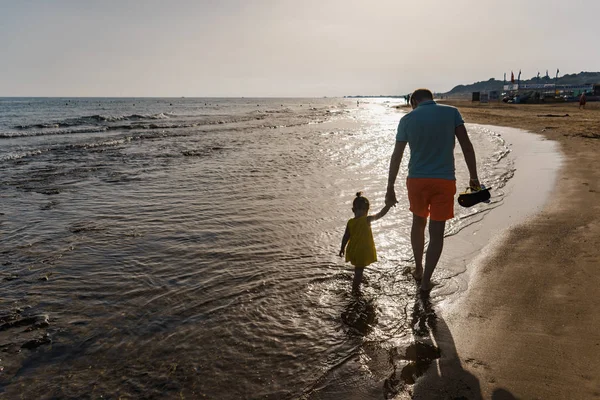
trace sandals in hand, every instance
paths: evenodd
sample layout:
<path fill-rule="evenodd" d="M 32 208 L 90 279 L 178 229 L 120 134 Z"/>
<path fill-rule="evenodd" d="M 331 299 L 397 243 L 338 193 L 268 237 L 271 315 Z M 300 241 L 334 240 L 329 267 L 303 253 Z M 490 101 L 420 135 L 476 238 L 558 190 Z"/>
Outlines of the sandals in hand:
<path fill-rule="evenodd" d="M 493 188 L 486 188 L 482 185 L 480 190 L 474 191 L 470 188 L 467 188 L 465 192 L 461 193 L 458 198 L 458 202 L 461 206 L 466 207 L 471 207 L 479 203 L 488 201 L 491 197 L 490 190 Z"/>

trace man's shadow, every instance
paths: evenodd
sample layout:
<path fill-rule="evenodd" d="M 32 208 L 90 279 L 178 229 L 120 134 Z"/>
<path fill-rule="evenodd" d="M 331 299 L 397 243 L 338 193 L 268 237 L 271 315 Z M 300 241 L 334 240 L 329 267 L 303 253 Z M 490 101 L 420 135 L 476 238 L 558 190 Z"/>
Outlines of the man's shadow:
<path fill-rule="evenodd" d="M 398 374 L 397 370 L 385 383 L 386 398 L 391 398 L 401 390 L 405 390 L 412 385 L 412 399 L 483 399 L 478 378 L 464 369 L 458 355 L 450 329 L 441 316 L 437 315 L 433 307 L 428 293 L 423 293 L 417 288 L 414 305 L 411 315 L 411 328 L 415 341 L 407 349 L 403 359 L 404 365 Z M 511 400 L 516 399 L 511 393 L 504 389 L 498 388 L 492 394 L 492 400 Z"/>

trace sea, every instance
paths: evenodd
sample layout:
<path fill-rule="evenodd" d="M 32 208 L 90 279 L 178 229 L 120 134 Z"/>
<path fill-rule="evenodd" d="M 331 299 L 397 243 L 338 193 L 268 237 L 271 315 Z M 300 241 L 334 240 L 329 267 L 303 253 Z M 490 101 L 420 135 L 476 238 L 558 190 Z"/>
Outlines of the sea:
<path fill-rule="evenodd" d="M 413 263 L 410 245 L 410 216 L 405 190 L 408 150 L 402 165 L 396 189 L 400 203 L 372 226 L 379 260 L 365 270 L 362 296 L 351 296 L 352 267 L 337 255 L 356 191 L 370 199 L 373 214 L 383 208 L 389 162 L 399 119 L 407 111 L 401 99 L 387 98 L 234 98 L 0 98 L 0 398 L 103 399 L 277 399 L 398 398 L 409 395 L 415 375 L 400 373 L 415 360 L 403 356 L 423 332 L 417 327 L 434 313 L 418 299 L 416 285 L 405 270 Z M 456 205 L 456 217 L 447 224 L 448 237 L 471 224 L 480 222 L 491 208 L 502 206 L 502 188 L 514 173 L 509 147 L 497 132 L 475 125 L 467 125 L 478 159 L 481 180 L 494 188 L 492 202 L 465 210 Z M 438 283 L 431 300 L 459 292 L 461 272 L 442 263 L 433 278 Z M 459 192 L 469 181 L 459 145 L 455 152 Z"/>

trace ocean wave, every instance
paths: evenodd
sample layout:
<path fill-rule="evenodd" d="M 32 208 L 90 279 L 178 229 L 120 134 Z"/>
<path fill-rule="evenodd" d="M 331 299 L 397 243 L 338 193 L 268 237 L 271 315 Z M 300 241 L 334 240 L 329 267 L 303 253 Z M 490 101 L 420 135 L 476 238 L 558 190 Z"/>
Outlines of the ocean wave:
<path fill-rule="evenodd" d="M 18 160 L 24 158 L 40 155 L 45 152 L 49 150 L 47 149 L 36 149 L 38 150 L 34 150 L 23 152 L 13 152 L 1 155 L 0 156 L 0 161 L 11 161 Z"/>
<path fill-rule="evenodd" d="M 36 157 L 49 152 L 62 153 L 71 150 L 79 150 L 96 149 L 106 147 L 112 147 L 119 146 L 134 140 L 145 139 L 141 136 L 129 136 L 125 137 L 115 138 L 94 142 L 80 143 L 64 145 L 54 146 L 46 148 L 35 149 L 27 151 L 17 152 L 11 152 L 0 155 L 0 162 L 9 161 L 14 161 L 26 158 Z"/>
<path fill-rule="evenodd" d="M 19 132 L 20 131 L 6 132 L 0 132 L 0 139 L 6 139 L 28 137 L 44 136 L 61 135 L 75 134 L 84 133 L 97 133 L 106 131 L 111 129 L 108 127 L 92 127 L 90 128 L 83 128 L 71 129 L 39 131 Z"/>
<path fill-rule="evenodd" d="M 161 113 L 155 114 L 135 114 L 115 116 L 98 114 L 67 119 L 60 121 L 44 123 L 39 123 L 27 125 L 19 125 L 13 127 L 16 129 L 22 130 L 39 129 L 51 129 L 84 125 L 93 125 L 123 121 L 157 120 L 168 119 L 177 115 L 170 113 Z"/>
<path fill-rule="evenodd" d="M 134 124 L 122 125 L 102 126 L 86 128 L 65 129 L 59 130 L 37 131 L 21 132 L 17 131 L 9 132 L 0 132 L 0 139 L 4 139 L 30 137 L 43 136 L 76 134 L 85 133 L 97 133 L 109 131 L 120 131 L 143 130 L 162 130 L 173 129 L 190 128 L 205 125 L 218 124 L 222 124 L 223 122 L 208 123 L 173 124 Z"/>
<path fill-rule="evenodd" d="M 121 145 L 136 139 L 131 137 L 126 137 L 124 138 L 118 138 L 92 143 L 78 144 L 74 145 L 70 145 L 70 148 L 81 149 L 94 149 L 100 147 L 112 147 Z"/>
<path fill-rule="evenodd" d="M 193 122 L 173 123 L 147 123 L 141 122 L 125 124 L 100 125 L 88 127 L 77 127 L 69 126 L 69 129 L 20 130 L 0 132 L 0 139 L 8 139 L 40 136 L 61 135 L 88 133 L 97 133 L 109 131 L 156 130 L 169 130 L 191 128 L 206 126 L 221 125 L 225 125 L 256 120 L 253 118 L 236 118 L 224 119 L 205 120 L 198 120 Z M 316 122 L 310 121 L 308 122 L 283 124 L 281 125 L 264 125 L 258 127 L 276 128 L 298 126 Z M 56 126 L 66 126 L 57 124 Z"/>

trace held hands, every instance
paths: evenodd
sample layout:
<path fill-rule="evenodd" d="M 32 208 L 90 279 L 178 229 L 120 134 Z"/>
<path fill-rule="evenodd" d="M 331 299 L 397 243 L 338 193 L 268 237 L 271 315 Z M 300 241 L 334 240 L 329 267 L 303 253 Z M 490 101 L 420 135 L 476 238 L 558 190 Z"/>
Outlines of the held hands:
<path fill-rule="evenodd" d="M 386 207 L 390 207 L 395 206 L 398 202 L 396 196 L 395 191 L 393 188 L 389 188 L 391 189 L 388 189 L 385 198 L 385 203 Z"/>

